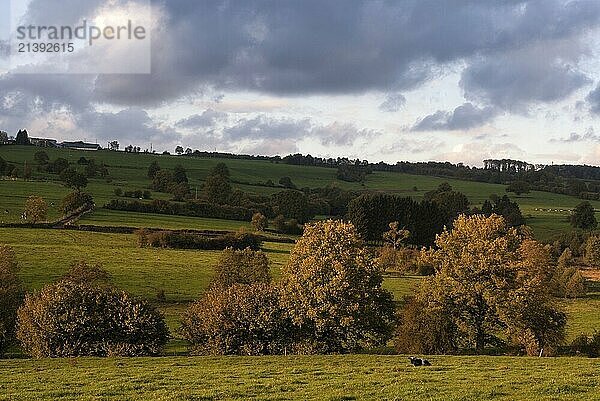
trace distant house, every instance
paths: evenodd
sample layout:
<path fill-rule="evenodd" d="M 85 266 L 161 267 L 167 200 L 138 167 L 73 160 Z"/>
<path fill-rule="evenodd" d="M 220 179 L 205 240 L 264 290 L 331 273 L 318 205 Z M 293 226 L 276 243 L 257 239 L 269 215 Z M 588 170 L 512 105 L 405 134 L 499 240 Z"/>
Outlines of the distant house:
<path fill-rule="evenodd" d="M 64 148 L 76 150 L 80 150 L 95 151 L 100 150 L 102 149 L 100 145 L 99 144 L 95 144 L 87 143 L 81 141 L 78 141 L 74 142 L 63 142 L 59 145 Z"/>
<path fill-rule="evenodd" d="M 41 147 L 49 147 L 54 148 L 58 147 L 58 143 L 57 140 L 53 139 L 41 138 L 29 138 L 31 145 Z"/>

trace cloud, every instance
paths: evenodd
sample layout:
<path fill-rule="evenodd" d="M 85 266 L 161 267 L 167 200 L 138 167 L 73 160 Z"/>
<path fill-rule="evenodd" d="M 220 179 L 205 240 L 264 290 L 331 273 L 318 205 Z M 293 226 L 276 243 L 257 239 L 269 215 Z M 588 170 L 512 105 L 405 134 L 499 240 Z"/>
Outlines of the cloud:
<path fill-rule="evenodd" d="M 404 106 L 406 102 L 406 98 L 402 94 L 398 93 L 392 93 L 387 96 L 384 102 L 380 104 L 379 109 L 385 112 L 396 112 L 400 110 Z"/>
<path fill-rule="evenodd" d="M 570 133 L 568 137 L 550 141 L 554 142 L 560 142 L 571 143 L 584 142 L 589 141 L 600 142 L 600 135 L 596 134 L 593 127 L 589 127 L 584 134 L 579 134 L 574 132 Z"/>
<path fill-rule="evenodd" d="M 210 109 L 206 109 L 202 114 L 198 114 L 188 117 L 177 122 L 176 126 L 181 128 L 194 129 L 205 128 L 214 126 L 219 122 L 226 120 L 228 114 Z"/>
<path fill-rule="evenodd" d="M 486 123 L 492 119 L 497 115 L 497 110 L 492 107 L 479 108 L 470 103 L 466 103 L 455 108 L 453 112 L 447 112 L 439 110 L 435 113 L 418 120 L 411 129 L 413 131 L 466 130 L 480 126 Z"/>
<path fill-rule="evenodd" d="M 129 143 L 137 145 L 145 145 L 149 148 L 151 143 L 155 145 L 169 145 L 179 141 L 183 135 L 167 125 L 162 125 L 151 119 L 145 110 L 138 108 L 128 108 L 115 113 L 109 112 L 98 112 L 92 111 L 83 113 L 77 117 L 78 126 L 83 130 L 98 139 L 107 141 L 117 138 L 124 144 Z"/>
<path fill-rule="evenodd" d="M 456 163 L 462 163 L 473 166 L 483 166 L 483 160 L 491 158 L 500 159 L 505 158 L 523 160 L 527 158 L 527 153 L 515 144 L 509 143 L 483 144 L 480 142 L 475 142 L 471 143 L 463 143 L 455 146 L 451 151 L 440 153 L 434 156 L 433 160 L 444 161 L 448 161 Z"/>
<path fill-rule="evenodd" d="M 595 114 L 600 115 L 600 83 L 599 83 L 594 90 L 593 90 L 587 95 L 586 100 L 588 103 L 590 107 L 590 111 Z"/>
<path fill-rule="evenodd" d="M 574 49 L 564 49 L 562 44 L 556 48 L 536 46 L 532 48 L 527 48 L 488 57 L 482 57 L 472 63 L 463 71 L 460 83 L 467 99 L 482 102 L 509 111 L 523 113 L 527 113 L 529 105 L 539 103 L 549 103 L 561 100 L 569 96 L 577 90 L 590 83 L 590 78 L 575 67 L 581 53 L 571 53 Z"/>

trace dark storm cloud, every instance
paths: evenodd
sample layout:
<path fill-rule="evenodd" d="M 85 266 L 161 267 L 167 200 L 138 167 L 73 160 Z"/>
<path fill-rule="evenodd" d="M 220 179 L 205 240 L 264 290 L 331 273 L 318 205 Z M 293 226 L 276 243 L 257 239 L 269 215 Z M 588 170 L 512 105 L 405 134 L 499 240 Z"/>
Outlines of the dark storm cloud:
<path fill-rule="evenodd" d="M 590 109 L 592 113 L 600 115 L 600 82 L 595 89 L 590 92 L 586 98 L 587 102 L 589 103 Z"/>
<path fill-rule="evenodd" d="M 551 42 L 576 36 L 600 22 L 600 1 L 575 1 L 566 3 L 556 0 L 523 2 L 461 1 L 446 2 L 417 0 L 400 2 L 331 0 L 279 1 L 248 0 L 241 2 L 169 0 L 162 3 L 166 29 L 153 36 L 153 75 L 127 77 L 103 76 L 98 80 L 96 92 L 103 100 L 120 103 L 139 102 L 149 104 L 162 101 L 209 86 L 227 90 L 249 90 L 286 95 L 313 93 L 359 93 L 371 90 L 394 91 L 415 88 L 436 75 L 440 64 L 478 56 L 478 60 L 465 75 L 465 89 L 505 104 L 503 87 L 484 85 L 484 78 L 501 71 L 493 60 L 507 51 L 534 43 Z M 581 73 L 574 70 L 570 73 L 550 62 L 552 77 L 567 82 L 558 84 L 564 88 L 552 93 L 556 81 L 550 82 L 542 75 L 532 77 L 531 70 L 522 65 L 512 66 L 510 73 L 516 82 L 535 81 L 533 100 L 557 99 L 582 80 Z"/>
<path fill-rule="evenodd" d="M 453 112 L 447 112 L 439 110 L 435 113 L 418 120 L 410 130 L 415 131 L 456 130 L 465 130 L 481 126 L 495 117 L 499 112 L 492 107 L 479 108 L 470 103 L 466 103 L 456 108 Z"/>

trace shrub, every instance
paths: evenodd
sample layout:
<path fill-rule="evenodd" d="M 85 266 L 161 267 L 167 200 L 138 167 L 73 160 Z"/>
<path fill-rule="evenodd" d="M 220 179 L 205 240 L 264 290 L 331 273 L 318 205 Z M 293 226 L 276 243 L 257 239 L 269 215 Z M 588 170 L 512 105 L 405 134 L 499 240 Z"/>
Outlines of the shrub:
<path fill-rule="evenodd" d="M 600 267 L 600 236 L 593 235 L 588 238 L 586 242 L 585 249 L 585 259 L 587 264 L 592 267 Z"/>
<path fill-rule="evenodd" d="M 223 250 L 227 248 L 240 249 L 249 248 L 255 250 L 259 250 L 262 243 L 261 237 L 248 233 L 231 233 L 215 237 L 210 237 L 203 235 L 182 232 L 137 230 L 139 247 L 171 248 L 176 249 Z"/>
<path fill-rule="evenodd" d="M 60 207 L 64 214 L 66 215 L 74 212 L 81 208 L 90 208 L 94 205 L 94 201 L 92 196 L 88 193 L 80 192 L 76 191 L 68 194 L 62 199 Z"/>
<path fill-rule="evenodd" d="M 262 213 L 256 212 L 252 217 L 251 224 L 254 230 L 257 231 L 264 231 L 268 226 L 268 220 Z"/>
<path fill-rule="evenodd" d="M 572 342 L 570 347 L 572 352 L 577 355 L 578 354 L 585 355 L 589 357 L 596 358 L 600 356 L 600 332 L 595 331 L 591 337 L 583 333 L 576 337 Z"/>
<path fill-rule="evenodd" d="M 123 191 L 120 187 L 114 189 L 114 195 L 118 197 L 121 197 L 123 195 Z"/>
<path fill-rule="evenodd" d="M 277 289 L 269 284 L 261 283 L 256 283 L 251 285 L 237 284 L 224 289 L 215 287 L 207 291 L 202 298 L 191 305 L 184 314 L 182 321 L 180 332 L 184 339 L 190 342 L 190 351 L 195 354 L 214 355 L 253 355 L 280 354 L 284 352 L 288 335 L 289 324 L 285 317 L 285 312 L 281 306 Z"/>
<path fill-rule="evenodd" d="M 299 224 L 297 220 L 295 219 L 286 220 L 283 215 L 279 215 L 274 219 L 273 224 L 274 228 L 277 232 L 294 235 L 302 234 L 304 228 Z"/>
<path fill-rule="evenodd" d="M 23 293 L 20 280 L 17 275 L 18 266 L 15 258 L 14 251 L 9 246 L 0 246 L 0 356 L 2 355 L 6 347 L 13 339 L 15 329 L 16 313 L 18 307 L 22 300 Z"/>
<path fill-rule="evenodd" d="M 93 286 L 66 281 L 57 283 L 45 286 L 39 293 L 27 296 L 23 305 L 18 311 L 18 321 L 17 336 L 21 343 L 25 352 L 35 358 L 50 357 L 100 356 L 140 356 L 157 354 L 168 340 L 168 331 L 163 315 L 146 302 L 133 300 L 127 293 L 108 287 Z"/>
<path fill-rule="evenodd" d="M 77 284 L 108 284 L 110 281 L 110 274 L 99 264 L 91 265 L 82 260 L 72 264 L 68 272 L 63 275 L 62 280 L 71 282 Z"/>
<path fill-rule="evenodd" d="M 254 251 L 249 248 L 242 250 L 235 250 L 231 248 L 227 248 L 222 252 L 218 261 L 215 267 L 215 274 L 211 285 L 221 287 L 229 287 L 235 284 L 250 284 L 259 282 L 266 283 L 270 282 L 271 278 L 267 256 L 262 251 Z"/>

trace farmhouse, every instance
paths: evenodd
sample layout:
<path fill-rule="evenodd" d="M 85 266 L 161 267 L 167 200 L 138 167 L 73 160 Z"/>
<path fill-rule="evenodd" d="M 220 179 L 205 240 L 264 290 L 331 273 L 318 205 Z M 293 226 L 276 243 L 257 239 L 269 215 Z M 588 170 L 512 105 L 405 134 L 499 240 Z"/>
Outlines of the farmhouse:
<path fill-rule="evenodd" d="M 99 144 L 95 144 L 87 143 L 81 141 L 78 141 L 74 142 L 63 142 L 59 145 L 64 148 L 78 150 L 84 150 L 95 151 L 100 150 L 102 149 L 100 145 Z"/>
<path fill-rule="evenodd" d="M 43 138 L 29 138 L 31 145 L 41 147 L 50 147 L 54 148 L 58 147 L 58 144 L 57 140 L 53 139 Z"/>

